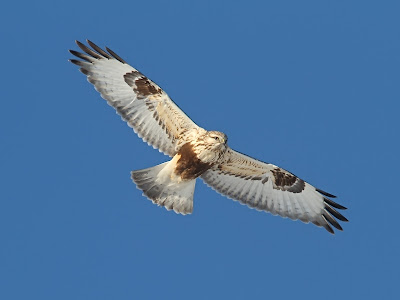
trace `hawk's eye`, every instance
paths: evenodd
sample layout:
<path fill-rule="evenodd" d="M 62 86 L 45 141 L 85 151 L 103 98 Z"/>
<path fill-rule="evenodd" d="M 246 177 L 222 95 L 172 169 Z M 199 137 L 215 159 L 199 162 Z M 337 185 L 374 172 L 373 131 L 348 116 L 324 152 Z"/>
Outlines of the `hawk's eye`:
<path fill-rule="evenodd" d="M 218 141 L 219 141 L 219 137 L 217 136 L 215 136 L 214 139 Z"/>

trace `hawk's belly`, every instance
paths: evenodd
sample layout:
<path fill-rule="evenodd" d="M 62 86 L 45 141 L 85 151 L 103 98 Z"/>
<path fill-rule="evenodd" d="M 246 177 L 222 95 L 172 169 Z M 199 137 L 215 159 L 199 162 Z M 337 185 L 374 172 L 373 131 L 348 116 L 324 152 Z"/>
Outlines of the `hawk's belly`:
<path fill-rule="evenodd" d="M 174 173 L 178 176 L 183 180 L 191 180 L 196 178 L 213 166 L 213 164 L 209 163 L 205 163 L 201 161 L 193 150 L 193 146 L 189 143 L 184 144 L 176 155 L 178 158 L 175 169 Z"/>

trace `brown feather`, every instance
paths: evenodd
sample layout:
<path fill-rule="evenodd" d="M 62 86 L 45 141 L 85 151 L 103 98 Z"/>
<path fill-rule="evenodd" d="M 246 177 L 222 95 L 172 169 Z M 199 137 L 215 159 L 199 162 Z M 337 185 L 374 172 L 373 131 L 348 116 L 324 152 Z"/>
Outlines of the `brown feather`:
<path fill-rule="evenodd" d="M 212 167 L 212 164 L 207 163 L 203 163 L 197 156 L 193 149 L 193 147 L 190 143 L 186 143 L 186 144 L 182 146 L 177 155 L 180 155 L 175 171 L 175 174 L 180 176 L 184 180 L 191 180 L 196 178 Z"/>

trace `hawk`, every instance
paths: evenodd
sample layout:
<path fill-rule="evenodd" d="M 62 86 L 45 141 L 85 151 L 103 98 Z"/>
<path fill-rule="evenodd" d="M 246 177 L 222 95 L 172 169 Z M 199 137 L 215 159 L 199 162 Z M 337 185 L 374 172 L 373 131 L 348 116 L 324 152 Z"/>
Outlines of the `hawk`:
<path fill-rule="evenodd" d="M 219 193 L 250 207 L 294 220 L 299 220 L 325 228 L 330 233 L 335 233 L 331 226 L 343 230 L 337 220 L 348 221 L 337 209 L 341 210 L 346 208 L 330 199 L 336 196 L 316 188 L 293 174 L 275 165 L 257 160 L 232 149 L 227 144 L 228 138 L 224 133 L 217 131 L 208 131 L 195 124 L 170 98 L 160 87 L 136 69 L 131 66 L 109 48 L 102 49 L 87 39 L 88 47 L 76 40 L 76 43 L 83 53 L 72 50 L 69 52 L 81 60 L 73 59 L 69 61 L 80 67 L 80 71 L 87 76 L 88 80 L 101 95 L 145 142 L 172 158 L 171 160 L 153 167 L 131 172 L 131 178 L 144 195 L 154 203 L 183 215 L 193 213 L 193 197 L 196 180 L 199 177 L 208 185 Z"/>

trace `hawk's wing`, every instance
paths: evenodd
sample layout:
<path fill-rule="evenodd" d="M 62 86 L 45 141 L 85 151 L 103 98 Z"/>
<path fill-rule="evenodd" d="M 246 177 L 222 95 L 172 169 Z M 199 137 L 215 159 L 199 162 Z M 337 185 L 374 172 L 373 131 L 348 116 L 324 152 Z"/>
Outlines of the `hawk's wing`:
<path fill-rule="evenodd" d="M 270 212 L 275 215 L 277 214 L 283 217 L 288 217 L 294 220 L 299 219 L 306 223 L 311 222 L 318 226 L 322 226 L 331 233 L 335 233 L 329 223 L 341 231 L 342 229 L 334 217 L 342 221 L 347 221 L 347 219 L 334 209 L 347 209 L 326 197 L 336 197 L 316 188 L 287 171 L 272 164 L 262 162 L 228 148 L 223 162 L 206 171 L 201 177 L 206 183 L 218 192 L 253 208 Z"/>
<path fill-rule="evenodd" d="M 69 52 L 83 60 L 78 60 L 72 59 L 71 62 L 79 66 L 81 72 L 87 75 L 88 81 L 93 84 L 95 88 L 108 103 L 115 108 L 117 112 L 144 141 L 168 155 L 173 156 L 176 152 L 176 146 L 184 141 L 190 133 L 199 128 L 191 119 L 186 116 L 161 88 L 137 70 L 129 65 L 111 50 L 106 47 L 107 52 L 103 50 L 91 42 L 87 41 L 93 50 L 77 41 L 76 43 L 86 54 L 71 50 Z"/>

